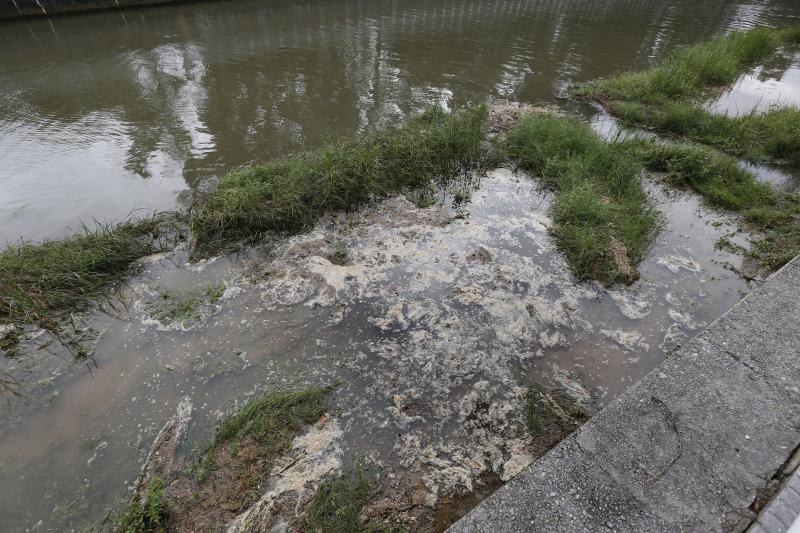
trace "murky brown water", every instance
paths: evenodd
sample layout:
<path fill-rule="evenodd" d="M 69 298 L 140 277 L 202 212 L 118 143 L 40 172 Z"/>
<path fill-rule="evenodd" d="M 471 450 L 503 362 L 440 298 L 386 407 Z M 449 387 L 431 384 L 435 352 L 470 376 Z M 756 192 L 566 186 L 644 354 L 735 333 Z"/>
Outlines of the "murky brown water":
<path fill-rule="evenodd" d="M 0 426 L 0 513 L 3 531 L 62 530 L 91 524 L 127 495 L 153 436 L 186 395 L 196 406 L 191 444 L 202 444 L 218 416 L 256 391 L 279 384 L 343 381 L 336 397 L 343 450 L 366 452 L 375 466 L 396 472 L 415 464 L 433 496 L 459 490 L 489 474 L 507 478 L 527 462 L 521 404 L 527 384 L 568 384 L 598 408 L 660 362 L 668 351 L 733 305 L 749 287 L 734 271 L 740 259 L 714 247 L 715 240 L 736 230 L 729 220 L 704 210 L 693 195 L 649 187 L 668 224 L 631 288 L 609 290 L 593 285 L 575 285 L 547 233 L 549 200 L 529 178 L 500 171 L 485 180 L 460 218 L 448 205 L 420 210 L 396 198 L 350 220 L 330 220 L 277 249 L 277 259 L 251 255 L 190 266 L 180 252 L 151 265 L 125 295 L 131 307 L 93 320 L 102 332 L 93 364 L 75 362 L 59 350 L 3 361 L 26 386 L 28 399 L 8 405 Z M 231 0 L 0 24 L 0 240 L 58 235 L 79 220 L 120 217 L 133 209 L 176 206 L 235 166 L 398 122 L 408 113 L 435 103 L 450 106 L 491 96 L 548 102 L 563 94 L 566 84 L 647 65 L 678 45 L 698 41 L 717 31 L 763 24 L 785 24 L 800 17 L 796 2 L 432 2 L 263 2 Z M 183 327 L 153 321 L 148 308 L 164 289 L 185 294 L 220 280 L 227 284 L 225 296 Z M 794 94 L 794 63 L 770 76 L 752 74 L 764 83 L 779 79 L 782 95 Z M 322 256 L 338 240 L 347 241 L 352 263 L 342 267 L 329 264 Z M 761 177 L 783 183 L 788 174 L 759 167 Z M 607 132 L 614 128 L 598 115 L 594 127 Z M 490 259 L 474 260 L 480 246 Z"/>
<path fill-rule="evenodd" d="M 331 137 L 356 134 L 401 120 L 408 113 L 436 103 L 452 105 L 493 95 L 528 101 L 551 100 L 568 82 L 592 79 L 624 69 L 645 67 L 678 45 L 701 40 L 716 32 L 762 24 L 787 24 L 800 17 L 800 6 L 794 0 L 664 1 L 657 0 L 437 1 L 350 1 L 231 0 L 1 23 L 0 35 L 0 241 L 60 235 L 67 225 L 121 217 L 138 208 L 172 208 L 190 191 L 239 165 L 318 145 Z"/>

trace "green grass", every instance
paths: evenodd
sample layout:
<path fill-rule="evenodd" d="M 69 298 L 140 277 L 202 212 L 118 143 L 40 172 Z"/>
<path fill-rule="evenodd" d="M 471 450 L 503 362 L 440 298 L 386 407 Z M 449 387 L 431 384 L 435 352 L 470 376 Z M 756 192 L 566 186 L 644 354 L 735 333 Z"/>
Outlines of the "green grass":
<path fill-rule="evenodd" d="M 329 533 L 350 532 L 355 533 L 371 531 L 361 522 L 360 514 L 363 507 L 370 501 L 373 491 L 372 486 L 361 465 L 357 464 L 341 475 L 323 482 L 305 514 L 304 519 L 304 531 L 311 533 Z"/>
<path fill-rule="evenodd" d="M 564 254 L 575 276 L 580 280 L 595 279 L 607 284 L 621 282 L 628 283 L 637 278 L 635 267 L 644 258 L 660 228 L 660 216 L 653 207 L 641 183 L 641 166 L 616 144 L 609 144 L 592 132 L 588 126 L 574 119 L 544 114 L 526 117 L 508 132 L 505 148 L 509 158 L 524 170 L 540 178 L 544 185 L 555 192 L 553 211 L 554 224 L 553 232 L 557 246 Z M 623 261 L 618 260 L 621 252 L 628 257 Z"/>
<path fill-rule="evenodd" d="M 161 533 L 167 531 L 166 525 L 167 507 L 165 495 L 165 482 L 157 477 L 149 485 L 144 495 L 135 497 L 128 507 L 119 517 L 115 528 L 116 533 Z"/>
<path fill-rule="evenodd" d="M 224 283 L 218 283 L 214 284 L 209 284 L 204 287 L 203 290 L 204 295 L 207 301 L 211 303 L 217 303 L 221 299 L 224 294 L 226 287 Z"/>
<path fill-rule="evenodd" d="M 71 320 L 71 313 L 88 310 L 99 297 L 106 296 L 110 288 L 124 280 L 137 259 L 164 249 L 157 238 L 165 217 L 160 216 L 138 221 L 131 221 L 112 226 L 102 226 L 93 230 L 84 227 L 82 232 L 63 239 L 32 243 L 25 242 L 6 247 L 0 254 L 0 322 L 20 326 L 34 324 L 63 337 L 65 333 L 64 321 Z"/>
<path fill-rule="evenodd" d="M 770 271 L 778 268 L 800 253 L 800 197 L 777 191 L 767 184 L 759 182 L 750 172 L 739 167 L 735 159 L 707 146 L 689 143 L 668 143 L 649 140 L 636 140 L 624 142 L 621 146 L 638 159 L 651 171 L 665 174 L 667 182 L 673 186 L 690 189 L 700 194 L 709 205 L 740 214 L 745 222 L 763 236 L 753 243 L 749 255 Z"/>
<path fill-rule="evenodd" d="M 751 113 L 736 117 L 717 115 L 704 110 L 701 103 L 732 83 L 747 69 L 762 61 L 782 47 L 796 47 L 800 42 L 800 24 L 780 30 L 759 28 L 717 37 L 709 41 L 678 50 L 659 65 L 646 71 L 623 74 L 609 79 L 597 81 L 577 89 L 574 94 L 579 97 L 597 100 L 610 112 L 627 124 L 648 126 L 657 130 L 708 144 L 735 155 L 761 161 L 777 161 L 800 164 L 800 110 L 792 108 L 772 109 L 765 113 Z"/>
<path fill-rule="evenodd" d="M 328 260 L 332 263 L 336 265 L 344 265 L 347 263 L 349 255 L 347 247 L 346 242 L 340 240 L 331 251 L 326 256 Z"/>
<path fill-rule="evenodd" d="M 711 89 L 730 84 L 747 68 L 766 58 L 784 44 L 796 42 L 793 37 L 800 25 L 784 30 L 759 28 L 717 37 L 709 41 L 679 49 L 657 66 L 647 71 L 626 73 L 613 78 L 598 81 L 578 89 L 575 93 L 580 96 L 655 104 L 660 104 L 674 100 L 694 100 L 702 97 Z"/>
<path fill-rule="evenodd" d="M 628 102 L 612 102 L 607 108 L 624 123 L 630 125 L 646 125 L 659 131 L 713 146 L 732 155 L 755 161 L 780 162 L 800 165 L 800 110 L 791 107 L 771 109 L 762 113 L 754 111 L 740 116 L 732 117 L 711 113 L 696 104 L 680 101 L 666 103 L 661 106 L 648 106 L 644 104 Z"/>
<path fill-rule="evenodd" d="M 198 482 L 204 482 L 214 465 L 215 452 L 222 446 L 230 446 L 234 453 L 247 438 L 248 445 L 255 445 L 261 458 L 268 461 L 280 455 L 289 449 L 292 439 L 307 425 L 315 422 L 326 412 L 328 396 L 334 387 L 315 386 L 303 390 L 274 392 L 249 401 L 242 409 L 224 421 L 219 427 L 205 451 L 198 474 Z M 262 471 L 269 473 L 270 467 L 266 466 Z"/>
<path fill-rule="evenodd" d="M 303 530 L 308 533 L 397 533 L 409 531 L 405 527 L 387 524 L 377 525 L 365 524 L 360 517 L 362 509 L 373 499 L 375 491 L 373 484 L 368 478 L 363 466 L 359 463 L 355 463 L 338 476 L 327 480 L 321 484 L 317 493 L 308 508 L 303 518 Z"/>
<path fill-rule="evenodd" d="M 778 194 L 769 185 L 760 182 L 748 171 L 740 167 L 735 159 L 703 145 L 690 143 L 671 143 L 648 140 L 634 140 L 623 143 L 624 148 L 641 161 L 648 170 L 666 174 L 667 182 L 674 186 L 691 189 L 700 194 L 712 206 L 737 211 L 765 205 L 775 205 Z"/>
<path fill-rule="evenodd" d="M 327 210 L 351 209 L 377 198 L 430 185 L 432 181 L 446 182 L 463 175 L 467 170 L 481 168 L 489 156 L 485 138 L 487 109 L 482 105 L 452 113 L 433 109 L 406 122 L 402 127 L 374 135 L 332 144 L 317 150 L 298 154 L 289 158 L 251 167 L 223 178 L 217 191 L 192 211 L 191 218 L 195 254 L 199 255 L 222 250 L 231 245 L 256 239 L 266 234 L 294 232 L 310 227 Z"/>

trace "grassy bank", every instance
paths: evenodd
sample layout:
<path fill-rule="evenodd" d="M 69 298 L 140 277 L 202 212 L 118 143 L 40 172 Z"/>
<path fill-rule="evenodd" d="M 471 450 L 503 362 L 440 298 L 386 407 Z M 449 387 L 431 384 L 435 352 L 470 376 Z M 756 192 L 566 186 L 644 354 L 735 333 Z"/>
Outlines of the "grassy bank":
<path fill-rule="evenodd" d="M 761 183 L 749 172 L 739 167 L 735 159 L 703 145 L 688 143 L 666 143 L 647 140 L 625 141 L 621 146 L 639 160 L 650 171 L 663 173 L 668 184 L 681 188 L 687 188 L 699 193 L 710 206 L 720 208 L 740 214 L 746 224 L 761 234 L 762 238 L 754 242 L 749 254 L 768 270 L 777 269 L 800 253 L 800 197 L 777 191 L 767 184 Z"/>
<path fill-rule="evenodd" d="M 157 252 L 163 248 L 157 235 L 167 219 L 160 216 L 91 230 L 85 227 L 81 233 L 62 239 L 12 245 L 0 252 L 0 322 L 20 326 L 35 324 L 54 333 L 69 343 L 65 322 L 70 321 L 72 312 L 88 310 L 97 297 L 106 296 L 111 287 L 124 280 L 133 264 L 142 257 Z"/>
<path fill-rule="evenodd" d="M 646 255 L 660 227 L 660 219 L 642 187 L 641 168 L 631 156 L 617 145 L 609 144 L 592 132 L 588 126 L 574 119 L 544 114 L 527 116 L 508 132 L 505 148 L 510 159 L 527 172 L 542 179 L 544 184 L 555 192 L 553 211 L 554 225 L 553 232 L 557 245 L 564 254 L 574 273 L 580 280 L 593 279 L 609 284 L 634 281 L 638 276 L 636 266 Z"/>
<path fill-rule="evenodd" d="M 769 160 L 800 164 L 800 111 L 792 108 L 771 110 L 765 113 L 751 113 L 737 117 L 727 117 L 710 113 L 702 107 L 702 102 L 719 93 L 720 88 L 730 85 L 744 72 L 783 47 L 795 47 L 800 45 L 800 24 L 781 30 L 760 28 L 718 37 L 707 42 L 680 49 L 659 65 L 647 71 L 628 73 L 609 79 L 596 81 L 574 91 L 575 96 L 597 100 L 610 112 L 628 124 L 651 127 L 659 131 L 712 145 L 731 154 L 762 161 Z"/>
<path fill-rule="evenodd" d="M 281 391 L 269 394 L 250 401 L 239 411 L 224 421 L 218 428 L 212 440 L 206 449 L 198 473 L 198 479 L 201 483 L 206 480 L 214 466 L 218 451 L 224 446 L 235 455 L 237 450 L 245 444 L 256 452 L 253 456 L 259 461 L 270 461 L 287 451 L 293 438 L 307 425 L 316 422 L 326 411 L 328 397 L 333 388 L 317 386 L 297 391 Z M 261 470 L 267 474 L 270 469 L 269 464 Z"/>
<path fill-rule="evenodd" d="M 653 106 L 632 102 L 614 102 L 607 105 L 608 110 L 627 125 L 646 125 L 658 131 L 709 145 L 736 156 L 755 161 L 800 164 L 800 110 L 793 108 L 777 108 L 761 113 L 755 111 L 739 116 L 731 117 L 710 113 L 698 105 L 685 102 L 670 102 L 662 106 Z"/>
<path fill-rule="evenodd" d="M 152 481 L 135 494 L 128 506 L 117 516 L 113 528 L 117 533 L 148 533 L 162 531 L 217 531 L 250 506 L 264 492 L 263 482 L 270 474 L 276 461 L 290 451 L 293 439 L 310 425 L 317 422 L 327 412 L 329 396 L 334 387 L 315 386 L 304 389 L 276 391 L 251 400 L 238 411 L 224 420 L 217 429 L 213 438 L 203 451 L 199 463 L 185 470 L 181 469 L 182 459 L 173 457 L 169 461 L 152 463 Z"/>
<path fill-rule="evenodd" d="M 192 212 L 191 221 L 196 253 L 202 254 L 221 250 L 230 245 L 257 238 L 265 233 L 295 232 L 310 227 L 324 211 L 355 208 L 373 199 L 384 197 L 390 194 L 429 186 L 432 180 L 447 181 L 463 175 L 465 171 L 481 167 L 489 155 L 485 141 L 487 111 L 485 106 L 478 106 L 449 114 L 437 108 L 409 120 L 401 127 L 378 134 L 329 145 L 318 150 L 298 154 L 289 158 L 251 167 L 223 178 L 217 191 Z"/>
<path fill-rule="evenodd" d="M 139 498 L 135 498 L 124 512 L 119 517 L 115 533 L 159 533 L 167 531 L 167 506 L 165 496 L 165 482 L 160 479 L 154 479 L 147 488 L 146 492 Z"/>

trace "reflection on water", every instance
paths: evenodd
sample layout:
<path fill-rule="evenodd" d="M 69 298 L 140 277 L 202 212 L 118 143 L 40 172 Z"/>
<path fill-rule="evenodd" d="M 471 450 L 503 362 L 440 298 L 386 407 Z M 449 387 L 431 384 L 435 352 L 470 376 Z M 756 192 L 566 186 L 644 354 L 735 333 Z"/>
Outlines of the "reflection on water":
<path fill-rule="evenodd" d="M 754 112 L 762 112 L 776 106 L 791 106 L 800 107 L 800 55 L 795 54 L 786 56 L 779 56 L 766 64 L 756 67 L 753 71 L 741 76 L 733 86 L 707 105 L 708 109 L 716 113 L 736 116 Z"/>
<path fill-rule="evenodd" d="M 716 32 L 762 24 L 786 24 L 800 17 L 800 6 L 790 0 L 679 2 L 613 0 L 539 1 L 458 1 L 415 0 L 408 2 L 315 1 L 309 2 L 234 0 L 3 23 L 0 27 L 0 180 L 0 241 L 55 236 L 82 220 L 117 218 L 136 208 L 168 208 L 177 204 L 179 191 L 251 161 L 266 159 L 341 136 L 361 133 L 400 121 L 406 114 L 434 104 L 449 106 L 494 95 L 525 100 L 546 100 L 563 93 L 566 84 L 648 65 L 679 45 L 701 40 Z"/>
<path fill-rule="evenodd" d="M 79 220 L 118 218 L 137 208 L 169 208 L 185 190 L 202 187 L 236 166 L 396 123 L 409 113 L 434 104 L 450 107 L 489 96 L 551 101 L 571 83 L 648 65 L 679 45 L 701 40 L 716 32 L 762 24 L 785 24 L 800 16 L 795 1 L 664 2 L 653 0 L 364 2 L 353 0 L 307 2 L 232 0 L 0 24 L 0 241 L 58 235 Z M 11 406 L 0 423 L 0 513 L 3 531 L 67 529 L 95 521 L 112 502 L 125 496 L 152 438 L 182 396 L 192 396 L 200 419 L 194 444 L 206 439 L 216 415 L 268 380 L 287 383 L 301 374 L 319 382 L 341 374 L 354 408 L 347 438 L 369 444 L 379 433 L 390 450 L 396 426 L 372 430 L 390 402 L 388 395 L 411 384 L 446 408 L 455 396 L 432 380 L 456 376 L 455 394 L 462 394 L 474 369 L 508 395 L 510 382 L 525 384 L 553 374 L 556 368 L 575 373 L 606 402 L 662 359 L 664 352 L 730 307 L 748 285 L 727 268 L 738 260 L 714 244 L 735 229 L 727 220 L 707 214 L 692 195 L 651 190 L 668 225 L 642 269 L 642 279 L 630 289 L 616 291 L 573 285 L 546 232 L 546 206 L 529 182 L 496 179 L 475 195 L 470 218 L 419 229 L 434 240 L 420 240 L 394 227 L 376 232 L 377 239 L 351 242 L 354 253 L 373 242 L 367 258 L 397 254 L 405 263 L 369 264 L 364 273 L 375 278 L 377 302 L 344 292 L 342 307 L 290 304 L 265 308 L 261 288 L 233 294 L 210 320 L 190 331 L 163 331 L 141 320 L 142 309 L 119 310 L 123 318 L 98 317 L 106 332 L 96 346 L 98 367 L 89 372 L 60 353 L 5 361 L 28 386 L 30 401 Z M 462 344 L 481 332 L 476 344 L 487 354 L 504 355 L 503 365 L 489 364 L 467 343 L 450 358 L 448 336 L 423 336 L 428 326 L 412 325 L 417 337 L 375 329 L 388 312 L 383 306 L 403 297 L 407 314 L 416 309 L 442 332 L 437 312 L 464 324 Z M 246 265 L 224 258 L 201 267 L 154 266 L 153 278 L 135 281 L 134 297 L 145 298 L 159 286 L 179 290 L 245 273 Z M 440 426 L 429 424 L 417 428 L 422 437 L 463 427 L 444 416 Z M 464 259 L 480 244 L 498 260 L 482 266 Z M 616 124 L 599 114 L 592 124 L 606 136 L 616 136 Z M 484 298 L 490 321 L 468 296 Z M 303 289 L 275 291 L 288 298 L 309 288 L 299 277 Z M 585 316 L 585 321 L 554 323 L 575 313 Z M 415 358 L 449 373 L 426 370 Z M 399 375 L 406 381 L 385 387 Z M 343 287 L 360 287 L 344 278 Z"/>

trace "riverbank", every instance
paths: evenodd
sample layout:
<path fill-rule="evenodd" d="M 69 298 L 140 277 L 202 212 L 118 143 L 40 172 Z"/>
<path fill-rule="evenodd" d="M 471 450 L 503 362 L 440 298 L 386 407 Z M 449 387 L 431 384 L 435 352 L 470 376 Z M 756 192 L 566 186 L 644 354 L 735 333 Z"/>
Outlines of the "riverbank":
<path fill-rule="evenodd" d="M 544 186 L 555 193 L 553 234 L 578 280 L 595 280 L 607 284 L 634 282 L 638 276 L 637 265 L 643 260 L 659 230 L 659 218 L 641 184 L 641 167 L 625 152 L 607 144 L 586 125 L 547 110 L 501 104 L 490 111 L 484 104 L 449 113 L 435 108 L 382 133 L 344 141 L 262 165 L 255 165 L 221 178 L 219 187 L 198 202 L 187 216 L 171 214 L 106 227 L 57 240 L 8 246 L 0 254 L 0 321 L 5 325 L 0 346 L 6 354 L 14 354 L 30 326 L 42 327 L 81 358 L 88 354 L 85 344 L 93 338 L 86 328 L 75 324 L 75 313 L 86 312 L 90 303 L 108 298 L 110 290 L 132 273 L 138 259 L 172 248 L 188 236 L 194 261 L 224 252 L 230 253 L 248 246 L 276 243 L 290 235 L 310 229 L 323 215 L 353 210 L 403 192 L 422 208 L 432 204 L 440 193 L 452 194 L 455 203 L 467 203 L 487 166 L 507 161 L 542 177 Z M 337 244 L 327 255 L 330 260 L 343 265 L 347 260 L 347 249 Z M 571 158 L 577 149 L 584 153 L 582 161 Z"/>
<path fill-rule="evenodd" d="M 247 168 L 221 179 L 221 186 L 198 199 L 188 217 L 169 218 L 166 231 L 148 221 L 45 243 L 10 247 L 0 258 L 0 272 L 24 280 L 5 302 L 17 305 L 19 294 L 32 295 L 37 306 L 8 307 L 22 336 L 3 332 L 16 353 L 2 361 L 30 384 L 30 399 L 1 431 L 0 449 L 16 482 L 18 494 L 34 492 L 59 472 L 66 503 L 56 509 L 44 500 L 35 512 L 74 523 L 99 514 L 97 508 L 122 511 L 120 527 L 196 529 L 229 525 L 238 530 L 399 528 L 439 532 L 536 459 L 725 312 L 755 285 L 748 267 L 763 240 L 744 216 L 766 215 L 795 197 L 772 189 L 712 147 L 654 141 L 605 141 L 584 122 L 558 110 L 507 103 L 446 112 L 438 109 L 410 119 L 402 126 Z M 76 333 L 94 332 L 79 361 L 102 369 L 97 376 L 70 368 L 69 344 L 52 342 L 49 317 L 84 321 Z M 791 241 L 781 230 L 793 227 L 795 212 L 782 210 L 783 229 L 772 220 L 776 238 Z M 113 288 L 122 304 L 105 313 L 93 312 Z M 77 435 L 71 414 L 79 412 L 98 432 Z M 67 292 L 74 291 L 80 304 L 71 308 Z M 135 469 L 144 459 L 145 472 L 137 481 Z M 60 298 L 43 299 L 47 288 Z"/>
<path fill-rule="evenodd" d="M 734 155 L 757 161 L 774 161 L 796 165 L 800 162 L 800 110 L 790 106 L 776 106 L 764 112 L 750 111 L 734 117 L 726 116 L 707 110 L 702 104 L 720 93 L 746 71 L 776 53 L 794 54 L 800 45 L 800 24 L 782 29 L 759 28 L 718 37 L 713 40 L 681 49 L 652 69 L 630 73 L 590 83 L 573 91 L 573 95 L 596 101 L 626 124 L 649 127 L 661 133 L 709 145 Z"/>
<path fill-rule="evenodd" d="M 785 469 L 800 445 L 797 414 L 800 410 L 800 359 L 800 335 L 795 324 L 800 311 L 800 260 L 796 258 L 581 428 L 450 528 L 450 532 L 579 530 L 584 531 L 672 531 L 689 529 L 745 531 L 791 471 Z"/>

